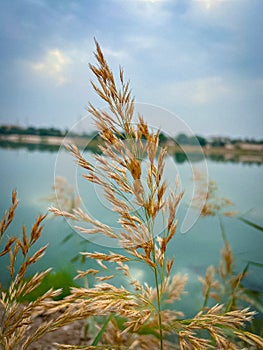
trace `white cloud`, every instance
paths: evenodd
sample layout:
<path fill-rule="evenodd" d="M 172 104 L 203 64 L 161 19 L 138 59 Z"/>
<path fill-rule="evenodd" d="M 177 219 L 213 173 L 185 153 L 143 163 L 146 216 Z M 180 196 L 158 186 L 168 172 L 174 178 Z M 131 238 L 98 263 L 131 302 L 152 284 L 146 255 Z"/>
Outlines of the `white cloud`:
<path fill-rule="evenodd" d="M 214 26 L 220 26 L 229 30 L 242 29 L 245 22 L 248 14 L 253 8 L 250 1 L 228 0 L 191 0 L 189 3 L 189 7 L 187 13 L 187 17 L 189 22 L 195 23 L 206 24 Z"/>
<path fill-rule="evenodd" d="M 129 13 L 130 13 L 138 19 L 145 21 L 154 23 L 155 25 L 159 25 L 165 23 L 172 16 L 172 12 L 170 10 L 168 5 L 173 2 L 170 0 L 142 0 L 132 1 L 134 0 L 127 1 L 123 1 L 117 0 L 121 6 L 127 9 Z"/>
<path fill-rule="evenodd" d="M 170 0 L 141 0 L 137 1 L 140 2 L 140 1 L 144 3 L 157 4 L 157 3 L 160 4 L 164 4 L 170 2 Z"/>
<path fill-rule="evenodd" d="M 107 47 L 103 47 L 103 51 L 106 57 L 109 57 L 120 60 L 124 58 L 127 54 L 124 51 L 120 50 L 115 50 L 111 48 Z"/>
<path fill-rule="evenodd" d="M 132 48 L 132 50 L 140 50 L 149 49 L 157 46 L 158 42 L 158 40 L 156 37 L 139 34 L 137 35 L 133 35 L 127 36 L 126 40 L 128 43 Z"/>
<path fill-rule="evenodd" d="M 217 7 L 218 5 L 219 7 L 220 2 L 224 1 L 226 0 L 192 0 L 199 4 L 199 6 L 200 6 L 207 10 L 213 9 Z"/>
<path fill-rule="evenodd" d="M 67 67 L 70 62 L 70 60 L 68 56 L 60 50 L 58 49 L 53 49 L 48 51 L 44 58 L 40 61 L 31 63 L 31 66 L 34 71 L 42 74 L 46 74 L 54 79 L 58 85 L 64 85 L 67 81 L 67 79 L 64 74 Z"/>
<path fill-rule="evenodd" d="M 227 97 L 227 95 L 231 92 L 231 88 L 226 85 L 224 79 L 218 76 L 213 76 L 203 79 L 198 79 L 192 82 L 191 81 L 190 87 L 188 83 L 186 87 L 187 88 L 192 87 L 192 91 L 190 97 L 193 103 L 200 104 L 200 105 L 212 102 L 218 98 Z"/>
<path fill-rule="evenodd" d="M 177 99 L 190 103 L 194 106 L 216 106 L 223 103 L 222 107 L 229 103 L 231 105 L 240 105 L 246 101 L 250 101 L 256 95 L 262 95 L 263 79 L 237 79 L 239 78 L 231 79 L 226 77 L 216 76 L 211 76 L 205 78 L 186 81 L 176 83 L 166 86 L 166 89 L 170 97 L 173 96 Z"/>
<path fill-rule="evenodd" d="M 174 96 L 175 99 L 182 101 L 182 100 L 187 101 L 194 105 L 204 105 L 212 103 L 217 100 L 227 98 L 234 90 L 234 86 L 230 82 L 226 82 L 222 77 L 218 76 L 211 76 L 206 78 L 194 79 L 192 80 L 173 83 L 166 86 L 166 92 L 170 97 Z"/>

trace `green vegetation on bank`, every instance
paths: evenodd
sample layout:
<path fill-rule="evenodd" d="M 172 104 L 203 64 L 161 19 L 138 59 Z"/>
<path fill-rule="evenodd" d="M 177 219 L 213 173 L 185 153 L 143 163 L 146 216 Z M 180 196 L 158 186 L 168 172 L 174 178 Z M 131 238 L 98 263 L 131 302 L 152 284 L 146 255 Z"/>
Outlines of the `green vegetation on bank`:
<path fill-rule="evenodd" d="M 263 139 L 259 140 L 244 138 L 246 139 L 237 138 L 233 139 L 229 137 L 221 137 L 221 136 L 205 138 L 205 137 L 199 135 L 195 135 L 189 136 L 183 133 L 181 133 L 173 137 L 165 135 L 162 131 L 159 135 L 159 141 L 162 143 L 170 142 L 174 142 L 179 145 L 199 146 L 224 147 L 227 145 L 232 145 L 236 147 L 241 144 L 256 145 L 263 145 Z M 78 133 L 65 130 L 61 130 L 57 128 L 51 127 L 35 127 L 31 126 L 27 127 L 23 127 L 15 125 L 0 125 L 0 136 L 15 135 L 25 136 L 27 135 L 34 136 L 65 137 L 72 137 L 85 138 L 100 141 L 100 137 L 97 132 L 93 131 L 89 133 L 85 132 Z"/>
<path fill-rule="evenodd" d="M 63 132 L 60 130 L 52 127 L 48 128 L 37 128 L 32 126 L 25 128 L 19 126 L 13 125 L 4 125 L 0 126 L 0 135 L 26 135 L 47 136 L 56 136 L 60 137 L 65 136 L 65 132 Z"/>

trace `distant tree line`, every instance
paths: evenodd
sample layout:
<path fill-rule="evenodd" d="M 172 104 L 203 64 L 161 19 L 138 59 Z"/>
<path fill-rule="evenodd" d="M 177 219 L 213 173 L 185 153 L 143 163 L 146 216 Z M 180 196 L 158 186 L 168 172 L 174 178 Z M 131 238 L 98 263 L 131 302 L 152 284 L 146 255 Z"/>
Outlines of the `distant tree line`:
<path fill-rule="evenodd" d="M 174 139 L 178 145 L 196 145 L 200 144 L 202 146 L 211 145 L 209 146 L 216 147 L 223 147 L 227 145 L 233 145 L 233 146 L 237 145 L 241 143 L 256 144 L 263 144 L 263 139 L 260 140 L 256 140 L 251 138 L 247 138 L 243 139 L 239 138 L 233 139 L 229 137 L 210 137 L 207 139 L 204 137 L 198 135 L 192 136 L 188 136 L 184 134 L 178 134 Z"/>
<path fill-rule="evenodd" d="M 191 146 L 199 145 L 203 146 L 209 145 L 213 147 L 223 147 L 228 144 L 236 145 L 240 143 L 259 144 L 263 144 L 263 140 L 247 139 L 249 138 L 244 139 L 236 138 L 238 139 L 233 139 L 229 137 L 213 137 L 207 138 L 197 135 L 193 136 L 189 136 L 183 133 L 181 133 L 174 137 L 168 136 L 161 132 L 159 136 L 160 143 L 164 144 L 168 142 L 174 142 L 179 145 L 193 145 Z M 95 131 L 88 133 L 85 132 L 81 133 L 71 132 L 67 130 L 63 131 L 57 128 L 51 127 L 41 127 L 39 128 L 31 126 L 24 128 L 20 126 L 6 125 L 2 125 L 0 128 L 0 135 L 27 135 L 48 136 L 65 137 L 66 135 L 72 137 L 81 137 L 90 139 L 100 141 L 100 135 Z"/>
<path fill-rule="evenodd" d="M 2 125 L 4 126 L 0 126 L 0 134 L 5 135 L 10 135 L 14 134 L 19 135 L 28 135 L 47 136 L 63 136 L 66 134 L 60 130 L 56 128 L 50 127 L 51 128 L 46 128 L 40 127 L 42 128 L 31 127 L 23 128 L 19 126 L 10 126 Z"/>

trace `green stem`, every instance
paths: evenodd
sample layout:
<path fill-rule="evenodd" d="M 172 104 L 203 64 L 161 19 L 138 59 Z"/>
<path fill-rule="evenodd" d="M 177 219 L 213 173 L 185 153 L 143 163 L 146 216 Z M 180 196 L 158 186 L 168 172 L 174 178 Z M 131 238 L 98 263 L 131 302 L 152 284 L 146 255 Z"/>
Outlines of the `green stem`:
<path fill-rule="evenodd" d="M 212 288 L 209 287 L 205 295 L 203 304 L 202 309 L 204 309 L 207 305 L 208 300 L 210 292 L 210 289 Z"/>
<path fill-rule="evenodd" d="M 163 333 L 162 326 L 161 307 L 161 302 L 159 284 L 158 277 L 158 273 L 156 261 L 155 251 L 155 247 L 153 247 L 152 254 L 152 258 L 155 265 L 154 270 L 154 274 L 156 287 L 157 297 L 157 304 L 158 318 L 160 337 L 160 350 L 162 350 L 164 349 L 163 344 Z M 154 229 L 153 225 L 155 225 L 151 221 L 147 212 L 145 213 L 149 232 L 151 232 L 152 239 L 153 241 L 153 235 Z"/>
<path fill-rule="evenodd" d="M 154 268 L 155 282 L 156 283 L 157 297 L 158 315 L 159 328 L 160 334 L 160 350 L 163 350 L 163 336 L 162 325 L 161 308 L 160 294 L 158 280 L 157 270 L 158 269 Z"/>
<path fill-rule="evenodd" d="M 220 215 L 218 216 L 220 227 L 221 232 L 224 243 L 227 243 L 228 245 L 228 242 L 225 229 L 222 218 Z"/>
<path fill-rule="evenodd" d="M 113 316 L 111 313 L 108 318 L 107 318 L 99 332 L 95 338 L 91 345 L 93 346 L 97 346 L 97 345 L 101 338 L 104 333 L 105 332 L 108 325 Z"/>
<path fill-rule="evenodd" d="M 159 284 L 158 277 L 158 273 L 156 263 L 155 250 L 153 247 L 153 260 L 155 264 L 154 272 L 155 280 L 157 295 L 157 302 L 158 318 L 160 337 L 160 350 L 163 350 L 163 336 L 162 325 L 161 308 L 161 302 Z"/>

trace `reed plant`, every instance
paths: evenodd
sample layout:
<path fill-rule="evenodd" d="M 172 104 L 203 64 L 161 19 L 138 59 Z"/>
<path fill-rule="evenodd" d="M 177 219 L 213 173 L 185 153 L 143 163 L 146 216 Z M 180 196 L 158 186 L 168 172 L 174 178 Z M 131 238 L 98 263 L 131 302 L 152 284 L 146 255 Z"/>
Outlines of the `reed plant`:
<path fill-rule="evenodd" d="M 76 309 L 70 306 L 66 308 L 63 300 L 55 300 L 61 293 L 62 289 L 50 289 L 38 295 L 30 302 L 26 301 L 32 293 L 36 292 L 39 287 L 51 270 L 50 268 L 44 271 L 33 274 L 33 276 L 28 275 L 31 266 L 38 263 L 45 253 L 47 245 L 38 249 L 35 248 L 37 245 L 43 229 L 42 223 L 47 215 L 39 215 L 29 232 L 23 225 L 21 234 L 10 235 L 9 232 L 10 227 L 15 217 L 15 212 L 18 205 L 18 200 L 15 190 L 12 194 L 12 203 L 10 207 L 4 214 L 3 218 L 0 223 L 0 264 L 2 272 L 5 266 L 8 271 L 10 280 L 7 289 L 0 285 L 0 349 L 7 350 L 25 350 L 29 348 L 31 344 L 36 342 L 46 334 L 54 331 L 76 320 L 85 318 L 89 316 L 89 312 L 82 309 Z M 50 319 L 36 326 L 35 321 L 39 315 L 51 315 Z M 5 256 L 9 256 L 9 265 L 2 261 Z"/>
<path fill-rule="evenodd" d="M 159 131 L 152 130 L 140 115 L 134 120 L 134 100 L 129 85 L 125 80 L 122 68 L 120 68 L 118 83 L 106 61 L 99 45 L 96 41 L 96 57 L 97 65 L 90 64 L 90 68 L 97 80 L 91 82 L 93 89 L 108 106 L 108 111 L 100 109 L 89 103 L 88 110 L 93 116 L 100 135 L 104 142 L 100 147 L 101 155 L 94 155 L 94 163 L 87 161 L 84 154 L 74 145 L 67 146 L 78 165 L 85 170 L 84 178 L 103 189 L 105 197 L 118 217 L 119 229 L 114 229 L 105 223 L 93 218 L 79 207 L 69 211 L 52 207 L 51 212 L 56 215 L 65 217 L 75 223 L 75 229 L 88 236 L 102 234 L 108 239 L 116 241 L 115 245 L 123 249 L 119 252 L 82 252 L 86 257 L 97 261 L 98 269 L 91 268 L 78 272 L 78 279 L 92 274 L 98 282 L 91 288 L 73 288 L 71 295 L 65 298 L 65 302 L 87 310 L 96 315 L 105 317 L 105 322 L 92 345 L 85 348 L 124 349 L 238 349 L 241 343 L 246 343 L 259 349 L 263 348 L 263 340 L 258 336 L 243 329 L 256 313 L 248 308 L 240 309 L 227 308 L 222 304 L 217 304 L 207 307 L 207 299 L 214 284 L 212 280 L 213 271 L 208 272 L 203 282 L 205 293 L 204 307 L 191 319 L 184 318 L 182 311 L 176 309 L 176 302 L 184 295 L 187 276 L 173 273 L 175 258 L 168 255 L 167 248 L 176 233 L 177 225 L 176 213 L 182 197 L 184 193 L 178 191 L 178 184 L 169 185 L 165 178 L 164 173 L 167 149 L 159 146 Z M 135 262 L 142 265 L 153 275 L 154 285 L 142 284 L 132 276 L 130 268 Z M 115 275 L 110 268 L 112 264 L 128 280 L 130 288 L 109 282 Z M 226 246 L 223 254 L 229 274 L 231 269 L 230 253 Z M 157 230 L 159 220 L 163 223 L 162 230 Z M 61 349 L 75 348 L 61 345 Z M 237 279 L 236 286 L 240 283 Z"/>
<path fill-rule="evenodd" d="M 203 307 L 206 307 L 213 300 L 217 302 L 224 303 L 225 311 L 240 309 L 244 304 L 252 306 L 261 314 L 263 309 L 262 296 L 262 292 L 253 290 L 245 286 L 245 279 L 249 273 L 250 267 L 254 265 L 262 268 L 262 264 L 249 260 L 243 262 L 243 270 L 236 272 L 235 259 L 228 237 L 227 227 L 224 222 L 225 217 L 233 218 L 235 220 L 239 220 L 258 230 L 261 229 L 259 225 L 256 225 L 247 220 L 235 210 L 235 204 L 228 198 L 220 196 L 218 187 L 215 181 L 210 180 L 206 197 L 206 202 L 202 209 L 201 214 L 202 217 L 212 216 L 218 219 L 219 226 L 223 243 L 223 247 L 221 251 L 221 256 L 217 267 L 210 265 L 207 269 L 205 277 L 198 277 L 203 286 L 202 290 L 204 298 L 204 302 Z M 195 177 L 201 184 L 199 187 L 202 191 L 202 177 L 200 174 Z M 258 332 L 261 336 L 263 333 L 262 324 Z M 252 322 L 250 329 L 256 328 Z"/>
<path fill-rule="evenodd" d="M 178 190 L 178 183 L 169 186 L 164 174 L 167 149 L 159 147 L 159 131 L 152 130 L 140 115 L 134 120 L 134 99 L 131 94 L 129 83 L 124 80 L 123 69 L 119 71 L 118 85 L 106 61 L 98 43 L 96 41 L 96 65 L 89 65 L 98 82 L 92 82 L 93 89 L 109 106 L 108 112 L 101 110 L 90 104 L 88 110 L 93 116 L 97 127 L 104 142 L 100 147 L 101 155 L 94 155 L 94 164 L 88 161 L 75 145 L 68 146 L 78 165 L 84 169 L 86 180 L 102 187 L 105 197 L 118 217 L 118 230 L 90 216 L 87 212 L 67 201 L 67 209 L 51 207 L 50 211 L 57 216 L 62 216 L 74 222 L 75 228 L 88 237 L 101 234 L 107 239 L 111 239 L 120 250 L 89 251 L 80 253 L 85 257 L 98 263 L 98 268 L 91 267 L 77 272 L 77 278 L 93 277 L 95 281 L 94 285 L 83 287 L 72 287 L 70 294 L 61 300 L 54 300 L 62 291 L 51 289 L 30 302 L 25 302 L 27 296 L 38 287 L 50 270 L 39 272 L 28 278 L 26 274 L 31 265 L 40 261 L 48 246 L 36 250 L 37 243 L 42 232 L 42 223 L 46 216 L 40 215 L 29 231 L 23 226 L 21 235 L 10 236 L 7 232 L 13 220 L 18 201 L 15 191 L 12 197 L 12 204 L 0 223 L 0 258 L 9 255 L 8 269 L 11 281 L 8 287 L 0 289 L 0 345 L 3 350 L 25 350 L 44 335 L 76 320 L 85 319 L 89 322 L 96 320 L 99 329 L 86 346 L 62 344 L 54 344 L 59 349 L 158 349 L 162 350 L 175 349 L 239 349 L 245 346 L 251 349 L 263 349 L 263 342 L 261 337 L 246 330 L 246 326 L 256 313 L 248 308 L 240 308 L 232 302 L 230 306 L 226 305 L 216 296 L 216 304 L 208 305 L 208 298 L 213 297 L 212 293 L 218 286 L 214 276 L 214 272 L 210 267 L 203 281 L 204 305 L 197 314 L 187 319 L 178 308 L 177 302 L 184 294 L 188 276 L 174 273 L 175 258 L 167 253 L 167 248 L 173 241 L 178 225 L 176 215 L 183 193 Z M 131 269 L 134 264 L 138 264 L 153 276 L 154 285 L 142 283 L 133 276 Z M 221 274 L 223 278 L 232 274 L 232 254 L 226 245 L 223 254 L 224 263 Z M 35 316 L 49 314 L 51 319 L 34 328 Z M 116 274 L 122 274 L 125 283 L 113 283 Z M 238 290 L 241 278 L 237 278 L 234 284 L 234 293 Z M 161 220 L 162 228 L 158 227 Z"/>

